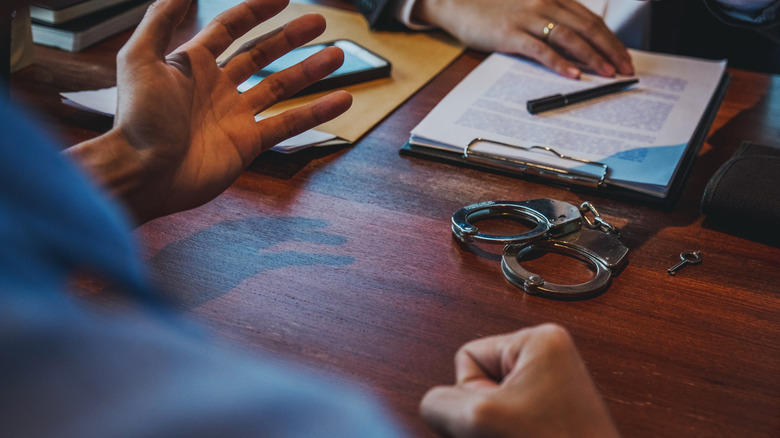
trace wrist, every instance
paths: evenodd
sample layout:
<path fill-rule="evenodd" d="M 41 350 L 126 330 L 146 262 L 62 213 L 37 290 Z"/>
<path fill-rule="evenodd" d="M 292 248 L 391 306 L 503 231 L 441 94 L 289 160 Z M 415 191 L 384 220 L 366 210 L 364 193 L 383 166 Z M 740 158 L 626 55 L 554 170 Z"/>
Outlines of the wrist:
<path fill-rule="evenodd" d="M 414 2 L 410 16 L 412 22 L 424 25 L 431 25 L 441 27 L 441 16 L 446 13 L 448 7 L 450 7 L 447 0 L 414 0 Z"/>
<path fill-rule="evenodd" d="M 93 139 L 78 144 L 66 149 L 64 154 L 79 164 L 94 181 L 124 206 L 138 224 L 142 223 L 155 217 L 151 212 L 151 206 L 142 204 L 144 185 L 149 181 L 151 176 L 145 166 L 140 152 L 134 148 L 126 141 L 119 128 L 115 127 L 106 133 Z"/>

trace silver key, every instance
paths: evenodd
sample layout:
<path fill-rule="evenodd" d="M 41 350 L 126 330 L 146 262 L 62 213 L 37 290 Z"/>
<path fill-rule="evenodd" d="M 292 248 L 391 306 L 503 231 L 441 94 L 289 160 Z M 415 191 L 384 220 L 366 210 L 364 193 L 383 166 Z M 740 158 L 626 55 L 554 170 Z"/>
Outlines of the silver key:
<path fill-rule="evenodd" d="M 700 249 L 695 251 L 683 251 L 680 255 L 681 262 L 680 262 L 671 268 L 667 271 L 670 275 L 674 276 L 678 270 L 679 270 L 687 264 L 696 265 L 702 262 Z"/>

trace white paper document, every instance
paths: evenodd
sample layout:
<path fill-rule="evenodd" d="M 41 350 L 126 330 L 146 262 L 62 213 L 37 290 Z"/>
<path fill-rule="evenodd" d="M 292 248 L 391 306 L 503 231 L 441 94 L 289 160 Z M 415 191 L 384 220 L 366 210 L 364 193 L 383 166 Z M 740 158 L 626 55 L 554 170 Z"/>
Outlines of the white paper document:
<path fill-rule="evenodd" d="M 565 94 L 617 80 L 585 74 L 578 80 L 564 78 L 537 64 L 520 58 L 499 54 L 491 54 L 445 97 L 411 132 L 410 144 L 460 152 L 474 139 L 491 140 L 475 144 L 469 151 L 544 165 L 590 175 L 598 175 L 604 168 L 557 157 L 550 152 L 539 149 L 528 150 L 497 145 L 491 141 L 524 147 L 541 146 L 551 148 L 559 154 L 605 164 L 608 169 L 605 183 L 660 197 L 665 197 L 698 124 L 717 90 L 726 66 L 726 61 L 709 61 L 636 51 L 631 51 L 639 83 L 624 91 L 534 115 L 526 110 L 526 101 L 554 94 Z"/>
<path fill-rule="evenodd" d="M 93 112 L 111 117 L 115 116 L 117 101 L 117 92 L 116 87 L 102 89 L 73 92 L 65 92 L 61 93 L 64 103 L 83 110 Z M 312 129 L 279 143 L 270 149 L 277 152 L 286 153 L 291 153 L 314 146 L 323 146 L 347 144 L 346 141 L 332 134 L 314 129 Z M 260 120 L 260 116 L 255 116 L 256 120 Z"/>

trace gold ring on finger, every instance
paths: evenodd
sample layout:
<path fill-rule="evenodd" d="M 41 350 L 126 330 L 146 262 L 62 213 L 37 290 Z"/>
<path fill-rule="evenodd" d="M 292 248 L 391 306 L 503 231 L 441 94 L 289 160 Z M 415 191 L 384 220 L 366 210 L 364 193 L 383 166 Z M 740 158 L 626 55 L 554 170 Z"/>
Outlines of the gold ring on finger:
<path fill-rule="evenodd" d="M 555 28 L 556 24 L 553 22 L 549 22 L 544 26 L 542 34 L 542 39 L 546 41 L 548 40 L 551 33 L 554 28 Z"/>

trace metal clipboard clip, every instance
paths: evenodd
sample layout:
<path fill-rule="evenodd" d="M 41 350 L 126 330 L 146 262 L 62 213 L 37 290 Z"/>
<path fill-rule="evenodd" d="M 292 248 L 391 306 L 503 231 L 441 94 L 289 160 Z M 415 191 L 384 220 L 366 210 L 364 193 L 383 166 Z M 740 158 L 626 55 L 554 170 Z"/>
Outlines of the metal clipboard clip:
<path fill-rule="evenodd" d="M 595 188 L 602 187 L 609 172 L 609 168 L 606 164 L 589 160 L 561 154 L 549 147 L 536 145 L 527 147 L 481 138 L 475 138 L 465 146 L 463 156 L 465 160 L 505 170 L 538 176 L 542 178 L 554 179 L 559 182 L 564 181 L 568 183 Z M 489 143 L 509 148 L 527 151 L 538 149 L 549 152 L 559 158 L 602 168 L 601 175 L 595 175 L 533 162 L 521 159 L 484 153 L 473 149 L 474 145 L 480 143 Z"/>

